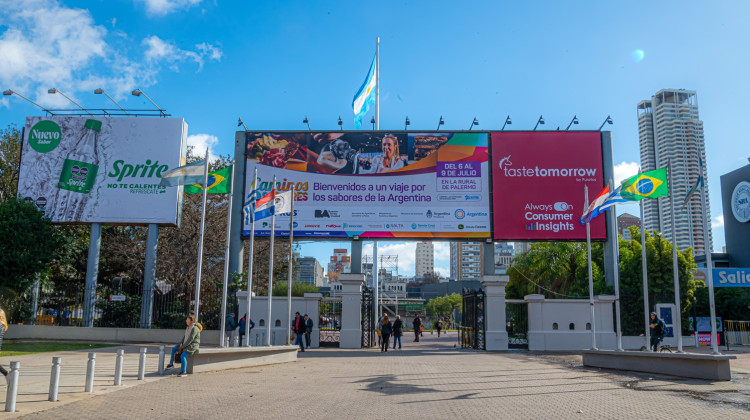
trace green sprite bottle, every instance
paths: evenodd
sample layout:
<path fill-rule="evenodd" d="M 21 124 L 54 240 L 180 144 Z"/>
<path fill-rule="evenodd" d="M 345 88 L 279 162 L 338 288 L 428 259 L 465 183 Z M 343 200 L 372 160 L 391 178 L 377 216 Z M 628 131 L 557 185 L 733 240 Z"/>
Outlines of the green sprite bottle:
<path fill-rule="evenodd" d="M 56 206 L 60 221 L 79 221 L 88 200 L 89 195 L 95 183 L 99 167 L 98 148 L 98 138 L 101 130 L 102 122 L 97 120 L 87 119 L 81 134 L 76 144 L 64 162 L 58 183 L 59 192 Z"/>

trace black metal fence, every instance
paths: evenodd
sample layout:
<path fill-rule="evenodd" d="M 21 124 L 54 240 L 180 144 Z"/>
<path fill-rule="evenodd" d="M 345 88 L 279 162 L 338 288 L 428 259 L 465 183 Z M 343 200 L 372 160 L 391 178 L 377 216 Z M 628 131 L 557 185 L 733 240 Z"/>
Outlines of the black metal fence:
<path fill-rule="evenodd" d="M 374 298 L 374 291 L 366 286 L 364 286 L 362 290 L 361 309 L 361 348 L 367 348 L 375 346 L 375 322 L 373 310 Z"/>
<path fill-rule="evenodd" d="M 459 333 L 459 343 L 462 348 L 469 348 L 481 350 L 485 350 L 485 331 L 486 327 L 485 320 L 485 294 L 482 289 L 476 290 L 463 289 L 462 322 Z"/>
<path fill-rule="evenodd" d="M 320 347 L 340 347 L 341 316 L 342 310 L 342 300 L 339 296 L 332 298 L 324 298 L 319 303 L 319 343 Z"/>
<path fill-rule="evenodd" d="M 528 349 L 528 304 L 524 301 L 516 301 L 506 300 L 506 329 L 509 341 L 508 348 L 524 349 Z"/>

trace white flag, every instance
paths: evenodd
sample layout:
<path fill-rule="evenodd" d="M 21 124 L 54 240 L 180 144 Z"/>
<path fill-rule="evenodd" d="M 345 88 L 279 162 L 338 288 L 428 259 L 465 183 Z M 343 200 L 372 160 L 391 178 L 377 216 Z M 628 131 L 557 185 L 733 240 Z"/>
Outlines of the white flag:
<path fill-rule="evenodd" d="M 274 200 L 274 214 L 280 215 L 278 214 L 290 213 L 292 209 L 292 191 L 288 191 L 282 193 L 276 194 Z"/>

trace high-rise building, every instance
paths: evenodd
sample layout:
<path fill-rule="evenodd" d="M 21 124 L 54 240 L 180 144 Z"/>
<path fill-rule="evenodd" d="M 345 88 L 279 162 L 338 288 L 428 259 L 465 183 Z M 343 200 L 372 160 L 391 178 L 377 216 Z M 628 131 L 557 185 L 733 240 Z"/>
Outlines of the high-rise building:
<path fill-rule="evenodd" d="M 451 278 L 457 281 L 468 280 L 481 280 L 482 276 L 482 249 L 483 247 L 481 242 L 450 242 L 450 253 L 451 257 L 450 264 Z"/>
<path fill-rule="evenodd" d="M 494 260 L 495 270 L 496 274 L 505 273 L 510 266 L 512 262 L 514 253 L 514 247 L 512 243 L 508 242 L 495 242 L 494 245 Z"/>
<path fill-rule="evenodd" d="M 432 242 L 421 242 L 416 244 L 415 259 L 415 276 L 419 278 L 426 274 L 432 274 L 434 271 L 434 247 Z"/>
<path fill-rule="evenodd" d="M 322 287 L 324 282 L 324 270 L 321 264 L 313 257 L 306 257 L 300 258 L 295 252 L 299 266 L 296 272 L 297 273 L 295 280 L 309 284 L 318 287 Z"/>
<path fill-rule="evenodd" d="M 691 186 L 699 176 L 699 162 L 703 162 L 704 179 L 707 179 L 704 135 L 702 122 L 699 118 L 697 96 L 695 91 L 668 89 L 658 91 L 650 100 L 641 101 L 637 106 L 642 171 L 648 171 L 665 167 L 671 162 L 672 170 L 672 182 L 669 193 L 674 197 L 676 236 L 678 250 L 693 247 L 694 255 L 704 255 L 707 249 L 712 250 L 712 241 L 710 228 L 708 238 L 704 238 L 701 219 L 701 199 L 699 194 L 695 193 L 687 205 L 683 205 L 683 199 Z M 659 230 L 666 239 L 672 241 L 672 216 L 669 196 L 656 199 L 644 199 L 644 228 L 648 231 Z M 705 197 L 707 217 L 710 221 L 710 211 L 708 185 L 701 190 Z"/>
<path fill-rule="evenodd" d="M 328 276 L 329 282 L 333 282 L 334 280 L 338 280 L 339 275 L 342 273 L 351 273 L 351 258 L 348 254 L 348 249 L 334 249 L 334 255 L 330 259 L 328 266 Z"/>

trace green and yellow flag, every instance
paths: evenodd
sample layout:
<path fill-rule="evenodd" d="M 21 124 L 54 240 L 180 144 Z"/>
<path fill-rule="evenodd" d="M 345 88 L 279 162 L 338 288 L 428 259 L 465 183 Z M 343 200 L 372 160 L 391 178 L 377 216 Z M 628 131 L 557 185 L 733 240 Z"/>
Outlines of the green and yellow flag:
<path fill-rule="evenodd" d="M 667 167 L 663 168 L 641 173 L 622 181 L 621 186 L 621 195 L 623 199 L 634 201 L 639 201 L 645 198 L 656 198 L 670 195 L 669 191 L 667 173 Z"/>
<path fill-rule="evenodd" d="M 232 165 L 214 172 L 210 172 L 208 175 L 208 186 L 207 193 L 229 193 L 231 188 Z M 203 193 L 203 186 L 199 184 L 192 184 L 184 186 L 184 192 L 188 194 L 194 194 Z"/>

